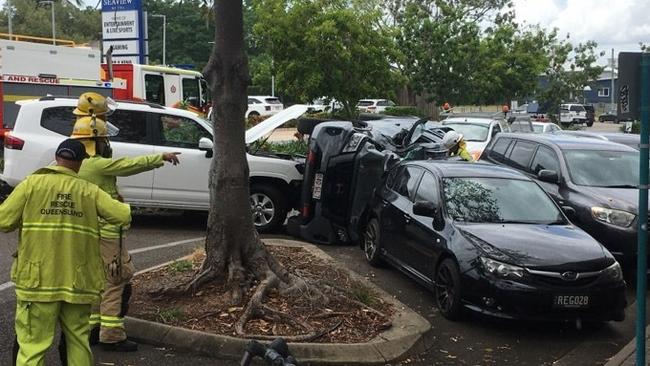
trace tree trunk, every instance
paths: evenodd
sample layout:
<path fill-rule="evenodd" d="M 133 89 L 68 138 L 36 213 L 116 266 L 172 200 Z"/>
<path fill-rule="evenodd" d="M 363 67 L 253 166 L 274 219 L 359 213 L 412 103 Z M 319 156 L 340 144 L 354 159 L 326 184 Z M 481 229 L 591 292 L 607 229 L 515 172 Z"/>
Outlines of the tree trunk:
<path fill-rule="evenodd" d="M 215 25 L 215 42 L 210 59 L 203 72 L 210 86 L 214 101 L 213 112 L 214 153 L 209 176 L 210 205 L 205 246 L 206 256 L 201 271 L 189 285 L 187 289 L 196 290 L 201 284 L 216 278 L 229 281 L 233 303 L 239 303 L 242 298 L 242 292 L 247 286 L 251 274 L 258 279 L 266 278 L 271 268 L 275 269 L 279 266 L 268 253 L 259 238 L 253 223 L 249 199 L 249 170 L 246 156 L 244 115 L 247 108 L 247 88 L 249 81 L 247 59 L 244 48 L 242 1 L 228 0 L 217 0 L 214 7 Z M 286 280 L 286 274 L 280 278 Z"/>

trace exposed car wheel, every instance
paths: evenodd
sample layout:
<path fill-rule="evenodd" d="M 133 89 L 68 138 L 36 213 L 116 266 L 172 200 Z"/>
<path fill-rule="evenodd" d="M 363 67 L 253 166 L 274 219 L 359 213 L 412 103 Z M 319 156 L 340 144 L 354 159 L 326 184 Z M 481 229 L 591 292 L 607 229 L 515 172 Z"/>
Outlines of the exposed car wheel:
<path fill-rule="evenodd" d="M 257 117 L 258 117 L 261 115 L 257 112 L 253 111 L 248 114 L 248 118 Z"/>
<path fill-rule="evenodd" d="M 379 267 L 383 265 L 383 261 L 380 256 L 380 251 L 379 236 L 380 238 L 379 224 L 377 219 L 373 218 L 368 223 L 365 230 L 363 238 L 363 248 L 366 259 L 372 266 Z"/>
<path fill-rule="evenodd" d="M 435 298 L 438 309 L 444 317 L 450 320 L 459 320 L 462 314 L 461 295 L 461 286 L 459 270 L 455 260 L 448 258 L 441 262 L 436 271 L 435 284 Z"/>
<path fill-rule="evenodd" d="M 587 127 L 591 127 L 592 126 L 594 122 L 593 121 L 589 121 L 586 123 Z"/>
<path fill-rule="evenodd" d="M 287 214 L 287 202 L 280 190 L 274 186 L 261 184 L 252 184 L 250 190 L 250 201 L 254 224 L 259 233 L 265 233 L 273 230 L 283 224 Z"/>

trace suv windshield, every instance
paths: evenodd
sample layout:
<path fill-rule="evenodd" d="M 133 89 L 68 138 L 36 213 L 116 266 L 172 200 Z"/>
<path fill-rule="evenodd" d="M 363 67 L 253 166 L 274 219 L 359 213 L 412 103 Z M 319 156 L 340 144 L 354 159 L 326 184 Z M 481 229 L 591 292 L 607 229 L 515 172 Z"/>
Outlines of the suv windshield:
<path fill-rule="evenodd" d="M 487 140 L 489 128 L 488 125 L 477 124 L 463 123 L 455 123 L 445 123 L 444 126 L 449 127 L 463 135 L 466 141 L 485 141 Z"/>
<path fill-rule="evenodd" d="M 569 173 L 572 181 L 577 185 L 606 187 L 629 188 L 636 188 L 639 180 L 638 165 L 639 167 L 638 152 L 595 150 L 565 150 L 564 153 Z"/>
<path fill-rule="evenodd" d="M 551 200 L 538 185 L 531 181 L 499 178 L 444 178 L 444 198 L 448 214 L 455 220 L 463 222 L 480 223 L 517 223 L 546 224 L 565 223 L 564 217 Z M 534 201 L 535 209 L 531 209 L 531 205 Z"/>

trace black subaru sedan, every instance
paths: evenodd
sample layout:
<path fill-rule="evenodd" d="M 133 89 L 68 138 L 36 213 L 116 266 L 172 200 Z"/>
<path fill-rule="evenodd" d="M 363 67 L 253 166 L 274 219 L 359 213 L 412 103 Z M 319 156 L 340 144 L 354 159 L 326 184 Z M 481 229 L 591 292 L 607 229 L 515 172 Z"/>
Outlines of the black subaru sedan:
<path fill-rule="evenodd" d="M 625 284 L 620 266 L 609 251 L 585 232 L 570 223 L 557 205 L 535 182 L 512 169 L 481 163 L 418 161 L 400 164 L 391 170 L 372 199 L 362 246 L 367 260 L 374 266 L 387 262 L 432 290 L 440 312 L 449 319 L 456 319 L 467 309 L 502 318 L 604 321 L 624 319 L 625 297 Z"/>

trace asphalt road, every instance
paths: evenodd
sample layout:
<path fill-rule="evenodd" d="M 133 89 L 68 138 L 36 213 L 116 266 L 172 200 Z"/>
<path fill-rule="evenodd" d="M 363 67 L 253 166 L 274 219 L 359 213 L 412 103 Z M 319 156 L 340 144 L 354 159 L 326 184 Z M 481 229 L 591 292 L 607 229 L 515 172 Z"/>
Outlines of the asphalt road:
<path fill-rule="evenodd" d="M 323 246 L 323 250 L 381 287 L 429 320 L 433 328 L 426 336 L 428 351 L 405 360 L 404 364 L 423 365 L 601 365 L 634 337 L 635 316 L 633 284 L 627 291 L 630 304 L 625 322 L 613 322 L 597 327 L 589 326 L 577 331 L 572 323 L 531 323 L 496 320 L 472 315 L 459 322 L 452 322 L 443 318 L 437 311 L 431 294 L 397 271 L 389 268 L 375 269 L 366 263 L 362 253 L 357 247 L 339 246 Z M 197 217 L 173 214 L 160 216 L 136 216 L 127 240 L 137 267 L 142 269 L 166 262 L 190 253 L 197 247 L 203 246 L 201 239 L 205 231 L 205 221 Z M 129 354 L 113 354 L 95 350 L 97 365 L 207 365 L 237 365 L 237 362 L 197 356 L 172 350 L 142 345 L 140 352 Z M 10 364 L 15 300 L 13 289 L 8 284 L 10 267 L 16 246 L 16 234 L 0 234 L 0 308 L 6 309 L 0 313 L 0 365 Z M 593 130 L 617 132 L 618 125 L 595 123 Z M 47 364 L 54 365 L 58 364 L 56 353 L 50 352 Z"/>

